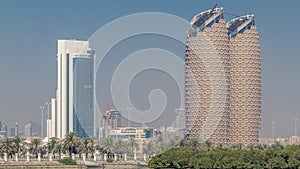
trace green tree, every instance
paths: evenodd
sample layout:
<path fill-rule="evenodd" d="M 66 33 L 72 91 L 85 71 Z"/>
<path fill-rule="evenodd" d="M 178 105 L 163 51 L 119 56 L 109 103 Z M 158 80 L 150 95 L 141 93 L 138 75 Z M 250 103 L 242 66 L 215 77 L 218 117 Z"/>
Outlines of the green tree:
<path fill-rule="evenodd" d="M 50 139 L 47 144 L 47 146 L 48 152 L 54 154 L 54 152 L 55 148 L 58 143 L 59 142 L 54 139 Z"/>
<path fill-rule="evenodd" d="M 149 156 L 157 153 L 157 152 L 154 145 L 152 141 L 147 141 L 149 142 L 144 142 L 143 144 L 143 148 L 142 152 L 147 155 Z"/>
<path fill-rule="evenodd" d="M 104 139 L 103 139 L 101 143 L 101 145 L 103 148 L 103 152 L 108 154 L 109 158 L 114 152 L 113 153 L 115 142 L 113 138 L 109 137 Z"/>
<path fill-rule="evenodd" d="M 62 143 L 58 142 L 54 148 L 53 151 L 53 153 L 58 153 L 59 155 L 60 160 L 62 157 L 62 155 L 64 148 Z"/>
<path fill-rule="evenodd" d="M 67 134 L 66 135 L 64 141 L 64 142 L 63 146 L 66 151 L 69 152 L 69 157 L 71 157 L 72 153 L 75 153 L 76 155 L 76 148 L 78 145 L 79 139 L 77 135 L 75 134 L 77 133 L 71 132 Z"/>
<path fill-rule="evenodd" d="M 134 138 L 130 138 L 128 141 L 128 145 L 130 150 L 130 154 L 131 152 L 133 155 L 134 152 L 139 150 L 139 146 L 137 142 Z"/>
<path fill-rule="evenodd" d="M 16 136 L 12 139 L 13 145 L 13 146 L 15 150 L 16 153 L 21 154 L 22 146 L 23 146 L 22 142 L 26 140 L 25 139 L 20 137 L 21 136 Z"/>
<path fill-rule="evenodd" d="M 8 156 L 13 150 L 13 143 L 11 138 L 4 138 L 6 139 L 2 140 L 1 145 L 1 152 L 6 153 L 7 153 Z"/>
<path fill-rule="evenodd" d="M 36 158 L 38 158 L 38 153 L 41 153 L 42 152 L 42 148 L 41 145 L 42 141 L 38 138 L 34 138 L 32 141 L 32 143 L 30 149 L 32 154 L 35 154 Z"/>

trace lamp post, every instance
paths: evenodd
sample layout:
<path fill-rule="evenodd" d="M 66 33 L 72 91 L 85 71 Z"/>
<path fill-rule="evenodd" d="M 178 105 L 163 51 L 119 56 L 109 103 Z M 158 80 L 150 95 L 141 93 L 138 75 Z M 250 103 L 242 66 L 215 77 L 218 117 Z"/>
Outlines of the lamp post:
<path fill-rule="evenodd" d="M 272 133 L 274 144 L 275 142 L 275 121 L 272 121 Z"/>
<path fill-rule="evenodd" d="M 44 118 L 44 111 L 45 107 L 43 106 L 40 107 L 41 111 L 41 137 L 45 136 L 44 135 L 43 131 L 44 127 L 44 122 L 43 124 Z"/>
<path fill-rule="evenodd" d="M 48 102 L 46 103 L 47 107 L 47 119 L 50 119 L 50 108 L 51 102 Z"/>

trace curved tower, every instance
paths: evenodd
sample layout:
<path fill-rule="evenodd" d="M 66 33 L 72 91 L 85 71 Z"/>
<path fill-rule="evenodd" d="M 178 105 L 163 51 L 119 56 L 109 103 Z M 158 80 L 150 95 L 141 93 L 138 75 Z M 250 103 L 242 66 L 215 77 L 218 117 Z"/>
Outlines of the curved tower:
<path fill-rule="evenodd" d="M 187 34 L 187 40 L 185 64 L 185 103 L 187 136 L 190 138 L 198 138 L 202 141 L 210 140 L 216 144 L 220 144 L 227 145 L 229 140 L 229 130 L 230 86 L 229 44 L 226 23 L 223 17 L 223 8 L 214 8 L 214 9 L 203 12 L 197 15 L 192 19 L 190 28 Z"/>
<path fill-rule="evenodd" d="M 259 135 L 261 120 L 261 61 L 259 39 L 258 32 L 254 22 L 254 15 L 246 15 L 233 20 L 228 23 L 228 30 L 230 51 L 231 67 L 231 103 L 230 124 L 231 128 L 230 133 L 230 144 L 239 144 L 241 143 L 245 145 L 250 144 L 259 144 Z"/>

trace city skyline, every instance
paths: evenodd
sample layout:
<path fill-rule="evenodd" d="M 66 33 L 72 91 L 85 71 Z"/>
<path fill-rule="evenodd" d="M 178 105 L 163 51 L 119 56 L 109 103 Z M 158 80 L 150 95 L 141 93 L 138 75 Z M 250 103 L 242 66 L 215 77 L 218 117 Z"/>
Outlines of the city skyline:
<path fill-rule="evenodd" d="M 56 74 L 55 43 L 57 39 L 66 38 L 86 39 L 99 28 L 109 22 L 122 16 L 138 12 L 153 11 L 170 13 L 189 20 L 200 11 L 204 11 L 214 5 L 217 1 L 192 2 L 188 4 L 181 2 L 172 9 L 168 8 L 171 1 L 166 1 L 161 4 L 136 2 L 117 2 L 122 6 L 119 11 L 111 2 L 94 2 L 90 4 L 76 2 L 72 5 L 76 9 L 91 9 L 91 14 L 73 13 L 67 9 L 67 2 L 43 4 L 35 1 L 15 2 L 6 2 L 1 5 L 1 48 L 3 56 L 0 68 L 2 81 L 0 101 L 0 117 L 11 129 L 15 122 L 19 122 L 21 128 L 30 121 L 40 121 L 40 106 L 49 101 L 54 96 Z M 263 75 L 262 126 L 262 137 L 272 137 L 272 121 L 276 121 L 276 136 L 288 136 L 294 133 L 294 118 L 300 118 L 300 109 L 297 103 L 300 99 L 298 87 L 300 83 L 299 76 L 299 59 L 297 50 L 299 35 L 298 31 L 290 31 L 291 28 L 297 30 L 300 26 L 296 20 L 298 1 L 290 4 L 282 2 L 272 2 L 272 9 L 269 2 L 262 2 L 258 1 L 248 2 L 217 2 L 225 8 L 227 13 L 240 14 L 255 13 L 261 42 Z M 63 13 L 57 14 L 52 12 L 57 7 Z M 115 9 L 119 12 L 108 12 Z M 103 110 L 105 110 L 105 105 L 101 105 Z M 271 17 L 268 16 L 276 16 L 276 19 Z"/>

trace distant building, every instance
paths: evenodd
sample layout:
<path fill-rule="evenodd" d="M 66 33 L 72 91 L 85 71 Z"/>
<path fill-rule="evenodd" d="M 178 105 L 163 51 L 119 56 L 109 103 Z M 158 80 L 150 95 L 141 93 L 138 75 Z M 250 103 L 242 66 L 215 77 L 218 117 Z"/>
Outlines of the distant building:
<path fill-rule="evenodd" d="M 1 119 L 0 122 L 0 138 L 8 137 L 7 136 L 7 127 L 2 121 Z"/>
<path fill-rule="evenodd" d="M 289 144 L 294 145 L 299 145 L 300 143 L 300 137 L 298 136 L 293 136 L 289 137 Z"/>
<path fill-rule="evenodd" d="M 36 136 L 34 137 L 38 136 L 41 136 L 41 124 L 38 122 L 28 122 L 31 124 L 32 132 L 32 136 Z"/>
<path fill-rule="evenodd" d="M 120 127 L 121 127 L 121 115 L 119 111 L 115 110 L 110 110 L 106 112 L 106 118 L 105 116 L 107 124 L 108 125 L 110 129 L 116 129 Z"/>
<path fill-rule="evenodd" d="M 32 128 L 31 123 L 27 123 L 29 124 L 25 124 L 24 131 L 24 136 L 27 137 L 31 137 L 32 135 Z"/>
<path fill-rule="evenodd" d="M 13 128 L 10 128 L 10 136 L 12 137 L 16 136 L 15 130 L 14 126 Z"/>
<path fill-rule="evenodd" d="M 113 129 L 109 130 L 108 136 L 117 139 L 128 139 L 132 138 L 137 139 L 143 139 L 152 138 L 153 136 L 153 129 L 149 129 L 137 128 L 126 127 L 126 128 Z"/>

